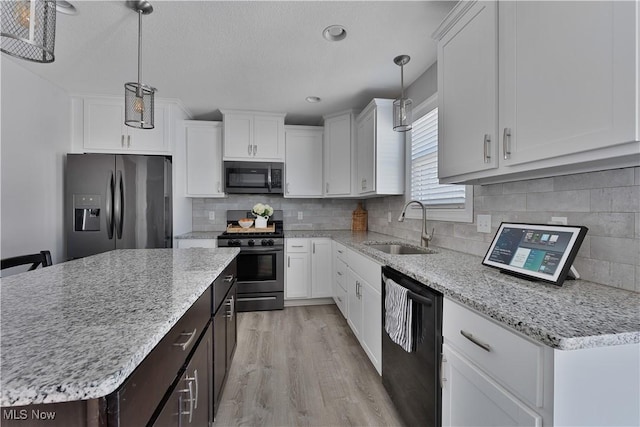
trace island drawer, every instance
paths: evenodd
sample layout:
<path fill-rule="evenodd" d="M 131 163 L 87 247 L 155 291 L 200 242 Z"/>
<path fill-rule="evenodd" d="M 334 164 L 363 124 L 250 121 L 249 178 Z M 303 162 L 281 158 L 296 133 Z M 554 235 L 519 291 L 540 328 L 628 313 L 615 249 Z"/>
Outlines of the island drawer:
<path fill-rule="evenodd" d="M 214 282 L 212 288 L 213 293 L 211 315 L 215 314 L 225 298 L 229 290 L 237 280 L 237 258 L 234 258 L 232 262 L 227 266 Z"/>
<path fill-rule="evenodd" d="M 542 407 L 543 380 L 544 346 L 534 342 L 457 303 L 445 298 L 443 304 L 443 334 L 445 342 L 458 350 L 471 361 L 516 394 L 534 406 Z"/>
<path fill-rule="evenodd" d="M 137 425 L 146 425 L 179 372 L 187 361 L 189 356 L 211 317 L 211 311 L 212 291 L 210 286 L 177 322 L 174 326 L 147 356 L 119 389 L 108 397 L 108 414 L 109 426 L 122 427 Z"/>

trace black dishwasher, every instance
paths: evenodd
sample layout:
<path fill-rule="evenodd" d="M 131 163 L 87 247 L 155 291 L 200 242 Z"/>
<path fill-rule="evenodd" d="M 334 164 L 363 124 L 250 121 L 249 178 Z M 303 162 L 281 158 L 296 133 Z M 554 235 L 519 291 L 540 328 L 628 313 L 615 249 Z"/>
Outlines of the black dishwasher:
<path fill-rule="evenodd" d="M 440 364 L 442 349 L 442 294 L 389 267 L 382 267 L 382 287 L 383 291 L 382 306 L 382 336 L 382 381 L 396 408 L 407 426 L 441 426 L 441 403 Z M 411 327 L 413 342 L 410 353 L 394 342 L 386 331 L 386 315 L 385 304 L 388 278 L 407 290 L 407 297 L 411 304 L 413 313 Z"/>

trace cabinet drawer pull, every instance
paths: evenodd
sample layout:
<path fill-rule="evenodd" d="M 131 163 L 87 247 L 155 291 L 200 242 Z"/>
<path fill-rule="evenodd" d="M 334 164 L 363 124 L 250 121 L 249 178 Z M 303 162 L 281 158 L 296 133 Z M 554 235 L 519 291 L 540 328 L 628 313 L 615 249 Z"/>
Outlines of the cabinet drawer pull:
<path fill-rule="evenodd" d="M 476 345 L 480 347 L 484 350 L 490 353 L 491 349 L 490 345 L 481 342 L 474 338 L 473 335 L 463 330 L 460 330 L 460 334 L 462 335 Z"/>
<path fill-rule="evenodd" d="M 290 267 L 290 256 L 287 257 L 288 259 L 287 265 L 289 269 Z"/>
<path fill-rule="evenodd" d="M 184 352 L 190 345 L 195 338 L 196 336 L 197 328 L 193 328 L 195 329 L 191 332 L 184 332 L 179 335 L 182 336 L 189 336 L 189 338 L 183 343 L 174 343 L 173 346 L 181 347 Z"/>
<path fill-rule="evenodd" d="M 257 145 L 253 145 L 253 155 L 254 157 L 257 153 Z"/>
<path fill-rule="evenodd" d="M 342 273 L 339 271 L 337 271 L 337 275 L 340 276 L 342 276 Z"/>
<path fill-rule="evenodd" d="M 315 243 L 312 243 L 312 253 L 315 253 L 316 249 L 315 251 Z"/>
<path fill-rule="evenodd" d="M 126 136 L 122 135 L 121 136 L 121 147 L 124 147 L 125 146 L 124 141 L 124 137 Z"/>
<path fill-rule="evenodd" d="M 127 147 L 130 147 L 131 145 L 131 136 L 129 135 L 127 135 Z"/>
<path fill-rule="evenodd" d="M 248 146 L 248 155 L 251 155 L 252 153 L 252 146 L 250 143 Z"/>
<path fill-rule="evenodd" d="M 490 147 L 491 145 L 491 135 L 489 134 L 485 134 L 484 137 L 484 163 L 490 163 L 491 157 Z"/>
<path fill-rule="evenodd" d="M 329 193 L 329 183 L 327 182 L 325 186 L 325 193 Z"/>
<path fill-rule="evenodd" d="M 234 276 L 232 275 L 227 275 L 226 277 L 225 275 L 224 282 L 228 282 L 229 283 L 233 281 L 234 280 Z"/>
<path fill-rule="evenodd" d="M 338 301 L 342 302 L 342 299 L 339 297 L 337 297 Z"/>
<path fill-rule="evenodd" d="M 186 376 L 185 379 L 187 381 L 193 381 L 195 384 L 195 394 L 194 409 L 197 409 L 198 405 L 199 388 L 198 377 L 198 373 L 197 369 L 194 369 L 194 376 L 192 377 Z"/>
<path fill-rule="evenodd" d="M 504 128 L 503 137 L 503 156 L 505 160 L 509 159 L 511 155 L 511 129 L 509 128 Z"/>
<path fill-rule="evenodd" d="M 305 246 L 301 245 L 293 245 L 290 247 L 297 248 L 302 248 Z"/>
<path fill-rule="evenodd" d="M 336 251 L 341 254 L 343 254 L 343 251 L 341 250 Z"/>

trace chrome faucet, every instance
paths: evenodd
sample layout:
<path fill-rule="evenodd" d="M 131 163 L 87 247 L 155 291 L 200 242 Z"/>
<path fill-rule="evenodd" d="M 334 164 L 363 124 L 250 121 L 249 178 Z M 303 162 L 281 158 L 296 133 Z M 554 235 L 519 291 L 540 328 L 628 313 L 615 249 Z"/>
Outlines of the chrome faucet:
<path fill-rule="evenodd" d="M 400 215 L 398 219 L 399 222 L 403 222 L 405 218 L 406 210 L 409 205 L 413 203 L 417 204 L 421 207 L 422 211 L 422 222 L 421 247 L 428 247 L 429 241 L 431 241 L 433 237 L 434 229 L 432 229 L 431 235 L 426 232 L 427 228 L 426 215 L 426 208 L 422 202 L 415 200 L 411 200 L 405 204 Z"/>

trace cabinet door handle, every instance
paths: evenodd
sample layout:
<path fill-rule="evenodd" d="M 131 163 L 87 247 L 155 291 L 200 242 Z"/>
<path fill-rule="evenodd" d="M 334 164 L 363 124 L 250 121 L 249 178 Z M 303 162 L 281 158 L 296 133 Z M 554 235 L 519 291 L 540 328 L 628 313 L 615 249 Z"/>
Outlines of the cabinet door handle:
<path fill-rule="evenodd" d="M 485 134 L 484 137 L 484 163 L 490 163 L 491 157 L 490 146 L 491 148 L 491 135 L 489 134 Z"/>
<path fill-rule="evenodd" d="M 127 147 L 130 148 L 131 144 L 131 136 L 129 135 L 127 135 Z"/>
<path fill-rule="evenodd" d="M 121 135 L 121 147 L 124 147 L 125 145 L 124 140 L 125 136 L 123 135 Z"/>
<path fill-rule="evenodd" d="M 198 373 L 197 369 L 194 369 L 194 376 L 192 377 L 186 376 L 185 380 L 189 381 L 193 381 L 195 384 L 195 401 L 193 406 L 196 410 L 198 406 L 199 387 L 198 380 Z"/>
<path fill-rule="evenodd" d="M 290 267 L 290 256 L 287 257 L 288 259 L 287 265 L 289 269 Z"/>
<path fill-rule="evenodd" d="M 463 330 L 460 330 L 460 334 L 462 335 L 476 345 L 480 347 L 484 350 L 488 352 L 492 351 L 490 345 L 481 342 L 475 338 L 472 334 L 467 332 Z"/>
<path fill-rule="evenodd" d="M 256 156 L 257 152 L 257 145 L 253 145 L 253 156 Z"/>
<path fill-rule="evenodd" d="M 504 128 L 503 135 L 503 156 L 505 160 L 509 159 L 511 155 L 511 129 L 509 128 Z"/>
<path fill-rule="evenodd" d="M 219 193 L 223 192 L 221 190 L 221 184 L 219 181 L 217 184 L 217 189 L 218 193 Z"/>
<path fill-rule="evenodd" d="M 339 300 L 338 301 L 342 302 L 342 299 L 339 297 L 335 297 Z"/>
<path fill-rule="evenodd" d="M 342 273 L 338 271 L 337 274 L 338 276 L 342 276 Z"/>
<path fill-rule="evenodd" d="M 325 186 L 325 193 L 329 193 L 329 183 L 327 182 Z"/>
<path fill-rule="evenodd" d="M 290 185 L 287 181 L 286 186 L 286 194 L 289 194 L 289 187 Z"/>
<path fill-rule="evenodd" d="M 336 251 L 340 254 L 343 254 L 343 251 L 342 250 L 338 250 Z"/>
<path fill-rule="evenodd" d="M 185 351 L 196 337 L 197 328 L 193 328 L 195 329 L 191 332 L 184 332 L 179 335 L 184 336 L 189 336 L 189 338 L 183 343 L 174 343 L 173 346 L 181 347 L 183 351 Z"/>
<path fill-rule="evenodd" d="M 312 243 L 312 253 L 315 253 L 315 243 Z"/>
<path fill-rule="evenodd" d="M 305 246 L 301 245 L 293 245 L 290 247 L 295 248 L 302 248 Z"/>
<path fill-rule="evenodd" d="M 189 397 L 189 413 L 188 411 L 189 417 L 189 424 L 191 424 L 194 410 L 194 403 L 192 381 L 188 381 Z"/>
<path fill-rule="evenodd" d="M 252 153 L 252 146 L 250 143 L 248 146 L 248 155 L 251 155 Z"/>

